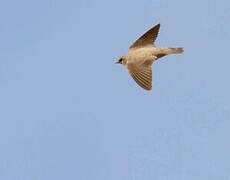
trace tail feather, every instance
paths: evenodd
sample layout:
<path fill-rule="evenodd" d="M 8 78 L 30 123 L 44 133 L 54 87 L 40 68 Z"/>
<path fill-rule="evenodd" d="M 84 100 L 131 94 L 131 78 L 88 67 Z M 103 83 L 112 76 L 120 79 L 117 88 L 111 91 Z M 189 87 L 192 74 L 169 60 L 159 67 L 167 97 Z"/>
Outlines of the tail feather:
<path fill-rule="evenodd" d="M 183 48 L 168 48 L 169 50 L 169 54 L 179 54 L 184 52 Z"/>
<path fill-rule="evenodd" d="M 184 52 L 184 49 L 180 47 L 178 48 L 160 48 L 160 50 L 158 54 L 156 55 L 158 59 L 167 55 L 174 54 L 179 54 Z"/>

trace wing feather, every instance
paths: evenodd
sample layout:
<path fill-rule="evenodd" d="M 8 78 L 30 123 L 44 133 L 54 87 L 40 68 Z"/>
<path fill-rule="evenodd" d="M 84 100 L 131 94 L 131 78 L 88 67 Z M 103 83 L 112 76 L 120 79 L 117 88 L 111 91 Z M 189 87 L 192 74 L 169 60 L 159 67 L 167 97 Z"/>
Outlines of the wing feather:
<path fill-rule="evenodd" d="M 151 90 L 152 88 L 152 73 L 151 66 L 150 66 L 148 67 L 147 67 L 137 70 L 134 71 L 130 70 L 129 71 L 130 74 L 137 84 L 143 88 L 143 89 L 147 90 Z"/>
<path fill-rule="evenodd" d="M 154 43 L 158 35 L 160 27 L 160 24 L 158 24 L 149 30 L 138 39 L 130 46 L 130 49 L 135 48 L 141 47 L 146 45 L 150 45 L 150 44 Z"/>

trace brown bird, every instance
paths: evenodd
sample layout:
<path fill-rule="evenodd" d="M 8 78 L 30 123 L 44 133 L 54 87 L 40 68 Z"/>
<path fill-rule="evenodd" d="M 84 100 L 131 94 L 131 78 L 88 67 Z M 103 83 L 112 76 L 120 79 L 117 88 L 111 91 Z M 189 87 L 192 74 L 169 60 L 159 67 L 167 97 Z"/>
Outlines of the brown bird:
<path fill-rule="evenodd" d="M 146 90 L 151 90 L 152 88 L 152 72 L 151 65 L 158 59 L 164 56 L 171 54 L 179 54 L 183 52 L 183 48 L 157 48 L 154 43 L 158 35 L 160 27 L 160 24 L 158 24 L 149 30 L 133 43 L 130 47 L 127 55 L 121 57 L 116 63 L 122 64 L 128 69 L 129 73 L 139 86 L 140 86 Z"/>

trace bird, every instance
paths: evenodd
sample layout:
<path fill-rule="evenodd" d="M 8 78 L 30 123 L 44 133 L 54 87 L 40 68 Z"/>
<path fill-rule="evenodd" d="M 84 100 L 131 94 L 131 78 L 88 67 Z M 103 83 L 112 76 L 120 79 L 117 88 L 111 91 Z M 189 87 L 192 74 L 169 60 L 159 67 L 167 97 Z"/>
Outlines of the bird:
<path fill-rule="evenodd" d="M 172 54 L 179 54 L 184 52 L 184 49 L 182 47 L 172 48 L 171 47 L 165 48 L 160 48 L 156 47 L 155 42 L 159 33 L 160 27 L 160 23 L 150 29 L 139 38 L 130 46 L 127 54 L 120 57 L 118 61 L 115 63 L 124 65 L 127 69 L 129 73 L 136 83 L 145 90 L 150 91 L 152 88 L 152 64 L 157 60 L 165 56 Z"/>

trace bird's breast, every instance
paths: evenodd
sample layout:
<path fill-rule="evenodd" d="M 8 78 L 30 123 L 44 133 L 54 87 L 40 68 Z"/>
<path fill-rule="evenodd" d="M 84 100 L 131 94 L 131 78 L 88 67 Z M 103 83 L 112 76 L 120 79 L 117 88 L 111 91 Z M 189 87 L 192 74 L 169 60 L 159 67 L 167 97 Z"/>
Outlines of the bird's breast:
<path fill-rule="evenodd" d="M 144 48 L 140 48 L 133 50 L 129 51 L 129 52 L 127 56 L 127 61 L 130 62 L 136 62 L 148 60 L 154 58 L 154 52 L 156 48 L 152 47 L 142 47 Z"/>

